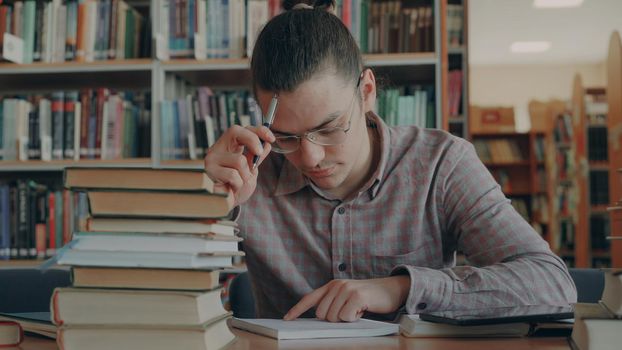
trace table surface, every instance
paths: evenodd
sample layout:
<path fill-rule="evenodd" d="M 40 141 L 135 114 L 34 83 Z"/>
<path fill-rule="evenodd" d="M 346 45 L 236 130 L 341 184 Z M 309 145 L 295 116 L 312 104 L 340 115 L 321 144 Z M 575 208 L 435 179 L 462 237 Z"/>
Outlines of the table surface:
<path fill-rule="evenodd" d="M 354 338 L 324 339 L 295 340 L 279 341 L 266 337 L 235 329 L 233 331 L 238 337 L 226 350 L 265 350 L 288 349 L 304 349 L 309 350 L 324 349 L 375 350 L 391 349 L 410 350 L 432 350 L 436 349 L 449 350 L 453 349 L 466 350 L 497 349 L 510 350 L 521 350 L 525 349 L 566 350 L 570 349 L 567 338 L 555 337 L 509 338 L 408 338 L 401 336 Z M 33 336 L 26 336 L 25 340 L 19 347 L 3 348 L 3 350 L 58 350 L 55 340 Z"/>

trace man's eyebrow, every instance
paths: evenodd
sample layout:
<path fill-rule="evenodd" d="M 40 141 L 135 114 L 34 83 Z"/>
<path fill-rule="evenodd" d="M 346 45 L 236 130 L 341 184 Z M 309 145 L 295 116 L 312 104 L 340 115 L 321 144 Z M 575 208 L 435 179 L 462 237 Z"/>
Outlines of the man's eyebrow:
<path fill-rule="evenodd" d="M 313 131 L 318 130 L 324 127 L 328 124 L 329 124 L 343 115 L 341 112 L 334 112 L 336 113 L 329 114 L 320 125 L 317 126 L 308 130 L 309 131 Z M 274 133 L 286 136 L 294 136 L 295 134 L 280 131 L 273 128 L 270 130 Z"/>

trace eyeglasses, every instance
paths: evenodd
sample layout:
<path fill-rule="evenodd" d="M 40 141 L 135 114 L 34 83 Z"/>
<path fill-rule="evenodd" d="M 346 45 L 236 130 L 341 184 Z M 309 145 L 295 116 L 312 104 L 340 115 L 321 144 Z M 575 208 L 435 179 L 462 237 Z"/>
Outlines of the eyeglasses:
<path fill-rule="evenodd" d="M 344 143 L 347 138 L 347 134 L 351 128 L 352 116 L 352 108 L 356 99 L 357 94 L 362 74 L 361 74 L 357 82 L 355 92 L 347 112 L 350 116 L 346 127 L 334 127 L 324 128 L 303 133 L 302 135 L 277 136 L 271 146 L 273 151 L 278 153 L 285 154 L 292 153 L 298 150 L 300 146 L 302 138 L 305 138 L 315 144 L 323 146 L 332 146 Z"/>

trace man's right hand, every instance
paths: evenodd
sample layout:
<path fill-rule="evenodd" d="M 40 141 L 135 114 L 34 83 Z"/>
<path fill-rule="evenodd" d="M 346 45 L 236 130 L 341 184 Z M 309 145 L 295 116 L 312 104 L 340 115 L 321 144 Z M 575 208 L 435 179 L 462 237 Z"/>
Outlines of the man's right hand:
<path fill-rule="evenodd" d="M 270 143 L 274 142 L 274 136 L 270 130 L 264 126 L 254 127 L 243 127 L 235 125 L 226 130 L 224 134 L 208 150 L 204 161 L 206 174 L 216 183 L 217 190 L 231 190 L 234 195 L 236 206 L 246 202 L 255 190 L 257 182 L 258 168 L 252 169 L 252 160 L 255 155 L 260 155 L 258 166 L 270 152 L 271 148 Z M 266 141 L 265 146 L 262 147 L 262 141 Z"/>

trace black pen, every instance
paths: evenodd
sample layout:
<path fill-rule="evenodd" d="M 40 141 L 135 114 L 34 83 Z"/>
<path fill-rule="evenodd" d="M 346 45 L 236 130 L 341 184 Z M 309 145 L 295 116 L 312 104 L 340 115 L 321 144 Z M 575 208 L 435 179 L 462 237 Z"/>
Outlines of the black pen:
<path fill-rule="evenodd" d="M 266 120 L 263 124 L 264 127 L 270 128 L 273 122 L 275 115 L 276 110 L 278 103 L 278 97 L 276 93 L 272 98 L 272 99 L 269 106 Z M 254 170 L 255 169 L 260 158 L 260 156 L 256 154 L 253 158 L 253 164 L 252 169 Z M 264 144 L 266 143 L 262 142 L 262 146 L 266 145 Z"/>

